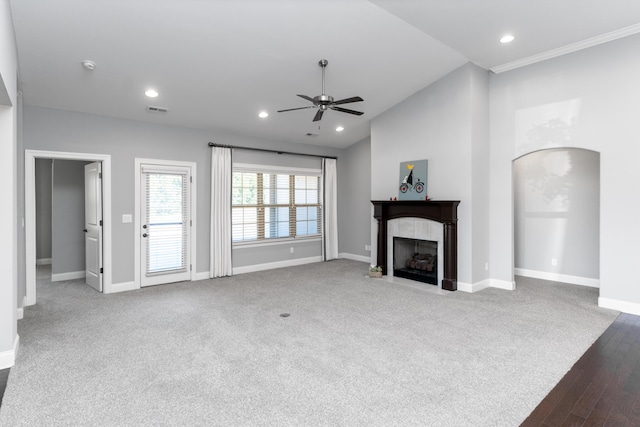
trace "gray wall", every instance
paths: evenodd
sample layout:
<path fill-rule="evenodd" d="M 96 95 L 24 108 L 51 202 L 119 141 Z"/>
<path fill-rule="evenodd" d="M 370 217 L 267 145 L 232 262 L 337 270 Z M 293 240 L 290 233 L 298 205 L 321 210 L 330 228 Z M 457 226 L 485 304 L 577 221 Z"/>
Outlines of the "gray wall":
<path fill-rule="evenodd" d="M 399 162 L 423 159 L 428 159 L 427 193 L 433 200 L 461 200 L 458 210 L 458 288 L 469 288 L 490 277 L 484 267 L 489 260 L 489 236 L 488 223 L 489 205 L 487 172 L 489 168 L 487 152 L 489 145 L 487 118 L 488 93 L 488 72 L 470 64 L 466 64 L 404 101 L 373 119 L 371 127 L 371 194 L 373 199 L 387 200 L 398 195 Z M 372 250 L 374 250 L 377 225 L 371 220 Z"/>
<path fill-rule="evenodd" d="M 471 250 L 472 266 L 472 281 L 477 283 L 490 278 L 489 251 L 490 234 L 489 229 L 489 171 L 490 165 L 489 148 L 490 144 L 489 113 L 489 74 L 484 70 L 472 65 L 469 69 L 470 82 L 471 126 L 471 195 L 472 207 L 471 211 L 472 243 Z"/>
<path fill-rule="evenodd" d="M 26 106 L 24 110 L 24 145 L 26 149 L 103 154 L 111 154 L 112 166 L 112 219 L 113 284 L 134 281 L 134 240 L 135 232 L 133 223 L 121 223 L 122 214 L 134 214 L 134 159 L 139 158 L 188 161 L 197 164 L 197 238 L 197 257 L 194 268 L 197 272 L 209 271 L 210 195 L 210 173 L 211 161 L 209 141 L 232 145 L 325 155 L 341 156 L 342 150 L 305 144 L 295 144 L 216 132 L 159 125 L 45 108 Z M 244 260 L 240 254 L 234 254 L 234 263 L 250 262 L 256 264 L 291 259 L 288 245 L 282 245 L 282 253 L 275 254 L 271 247 L 250 255 Z M 307 250 L 303 248 L 294 253 L 295 258 L 309 257 Z M 19 191 L 23 191 L 25 183 L 21 182 Z"/>
<path fill-rule="evenodd" d="M 19 174 L 19 167 L 15 160 L 18 155 L 18 125 L 17 54 L 9 1 L 3 0 L 0 3 L 0 94 L 0 129 L 0 191 L 4 205 L 0 212 L 0 273 L 0 285 L 0 368 L 10 367 L 14 363 L 17 334 L 16 301 L 21 302 L 16 292 L 18 277 L 17 266 L 20 265 L 17 253 L 19 245 L 17 235 L 18 223 L 17 208 L 18 204 L 17 185 Z"/>
<path fill-rule="evenodd" d="M 514 161 L 515 241 L 515 268 L 581 277 L 599 279 L 600 168 L 600 156 L 597 152 L 581 149 L 567 148 L 565 149 L 547 149 L 528 154 Z M 552 265 L 552 259 L 556 260 L 557 265 Z"/>
<path fill-rule="evenodd" d="M 340 254 L 348 254 L 366 258 L 370 258 L 371 252 L 365 250 L 365 245 L 370 245 L 370 222 L 372 217 L 371 190 L 370 180 L 371 174 L 371 138 L 367 138 L 348 147 L 338 161 L 338 186 L 339 250 Z"/>
<path fill-rule="evenodd" d="M 271 245 L 266 246 L 238 246 L 233 249 L 233 267 L 248 267 L 254 265 L 321 256 L 321 241 L 303 241 L 297 242 L 290 241 Z M 245 150 L 234 150 L 232 160 L 234 164 L 239 163 L 311 169 L 321 170 L 321 158 L 305 156 L 283 155 Z M 297 153 L 306 152 L 308 148 L 300 145 L 291 150 Z M 289 250 L 294 247 L 294 254 Z"/>
<path fill-rule="evenodd" d="M 572 147 L 600 152 L 600 293 L 599 302 L 602 306 L 640 313 L 640 288 L 633 283 L 640 254 L 638 242 L 640 223 L 637 219 L 640 208 L 640 199 L 635 196 L 635 188 L 640 179 L 640 169 L 637 164 L 640 153 L 640 126 L 637 119 L 640 115 L 640 86 L 638 80 L 640 65 L 637 53 L 640 49 L 640 35 L 634 35 L 577 52 L 490 77 L 491 105 L 491 243 L 492 277 L 513 277 L 513 213 L 507 208 L 513 205 L 512 161 L 522 155 L 542 149 Z"/>
<path fill-rule="evenodd" d="M 52 259 L 52 159 L 36 159 L 35 170 L 35 187 L 36 209 L 36 260 Z"/>
<path fill-rule="evenodd" d="M 89 162 L 62 160 L 53 160 L 52 199 L 52 232 L 51 236 L 52 250 L 52 275 L 75 272 L 85 271 L 84 208 L 85 191 L 84 186 L 84 165 Z"/>

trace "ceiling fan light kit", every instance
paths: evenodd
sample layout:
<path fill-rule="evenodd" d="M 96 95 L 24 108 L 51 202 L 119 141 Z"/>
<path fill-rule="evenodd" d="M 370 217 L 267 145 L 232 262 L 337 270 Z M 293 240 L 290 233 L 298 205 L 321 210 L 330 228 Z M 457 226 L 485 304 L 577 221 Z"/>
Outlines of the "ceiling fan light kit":
<path fill-rule="evenodd" d="M 276 112 L 285 112 L 304 109 L 315 108 L 318 110 L 314 116 L 313 121 L 320 121 L 325 111 L 329 109 L 336 111 L 360 116 L 365 113 L 359 111 L 338 107 L 337 105 L 363 101 L 363 99 L 358 96 L 334 101 L 333 97 L 325 94 L 325 70 L 328 64 L 327 59 L 321 59 L 318 63 L 322 70 L 322 94 L 314 97 L 298 94 L 297 96 L 313 103 L 314 104 L 309 106 L 280 110 Z"/>

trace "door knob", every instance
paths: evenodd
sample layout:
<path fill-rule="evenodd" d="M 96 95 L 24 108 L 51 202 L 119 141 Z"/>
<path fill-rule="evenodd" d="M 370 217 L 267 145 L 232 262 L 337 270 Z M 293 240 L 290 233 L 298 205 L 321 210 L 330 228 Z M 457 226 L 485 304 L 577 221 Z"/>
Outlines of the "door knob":
<path fill-rule="evenodd" d="M 83 229 L 83 232 L 87 233 L 89 231 L 86 229 L 87 228 Z"/>
<path fill-rule="evenodd" d="M 146 223 L 144 226 L 143 224 L 143 228 L 146 229 L 147 227 Z"/>
<path fill-rule="evenodd" d="M 147 237 L 148 235 L 149 234 L 145 233 L 141 236 L 143 237 Z"/>

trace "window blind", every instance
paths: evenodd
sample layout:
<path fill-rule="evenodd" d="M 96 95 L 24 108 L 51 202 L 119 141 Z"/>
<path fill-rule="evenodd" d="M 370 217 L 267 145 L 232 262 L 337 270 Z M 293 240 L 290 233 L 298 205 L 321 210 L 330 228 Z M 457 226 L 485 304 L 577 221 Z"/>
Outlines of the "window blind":
<path fill-rule="evenodd" d="M 181 169 L 156 171 L 150 168 L 142 169 L 145 174 L 146 200 L 146 222 L 147 230 L 146 246 L 146 275 L 150 276 L 172 272 L 181 272 L 187 270 L 188 218 L 188 173 Z"/>
<path fill-rule="evenodd" d="M 232 237 L 234 242 L 263 241 L 271 239 L 312 237 L 321 235 L 322 213 L 320 176 L 313 173 L 309 175 L 256 171 L 250 171 L 246 166 L 238 170 L 234 168 L 232 184 Z"/>

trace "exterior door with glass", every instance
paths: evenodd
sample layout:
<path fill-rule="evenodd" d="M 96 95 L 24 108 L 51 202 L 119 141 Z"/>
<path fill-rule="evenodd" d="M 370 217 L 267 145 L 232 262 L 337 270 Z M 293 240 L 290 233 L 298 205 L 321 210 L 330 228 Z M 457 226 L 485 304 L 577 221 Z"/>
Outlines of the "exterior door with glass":
<path fill-rule="evenodd" d="M 191 256 L 190 252 L 191 228 L 190 196 L 191 174 L 190 167 L 141 164 L 141 201 L 140 217 L 141 231 L 141 263 L 141 286 L 147 286 L 191 280 Z"/>

